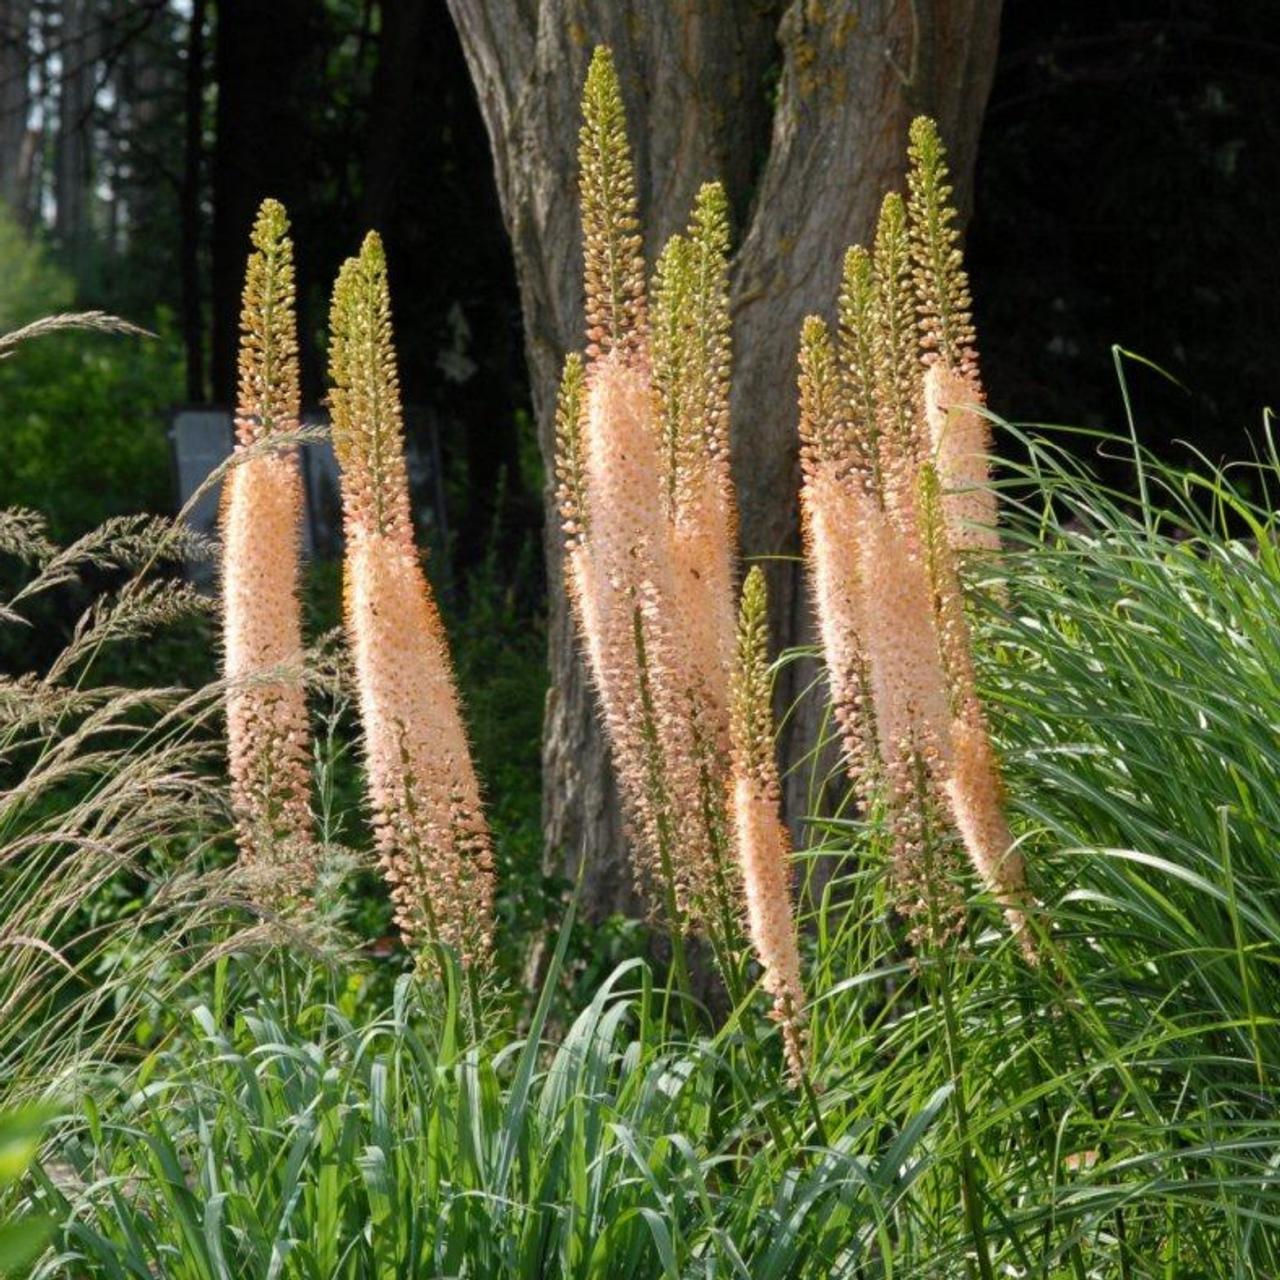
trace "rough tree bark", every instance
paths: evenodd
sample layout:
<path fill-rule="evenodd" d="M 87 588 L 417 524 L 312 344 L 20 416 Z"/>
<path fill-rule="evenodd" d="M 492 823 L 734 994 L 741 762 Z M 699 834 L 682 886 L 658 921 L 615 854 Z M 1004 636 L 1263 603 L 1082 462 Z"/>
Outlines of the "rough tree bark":
<path fill-rule="evenodd" d="M 697 188 L 705 179 L 723 179 L 740 224 L 734 276 L 733 444 L 743 551 L 748 556 L 794 556 L 798 549 L 795 359 L 800 322 L 807 312 L 832 312 L 844 248 L 870 236 L 883 192 L 902 183 L 908 121 L 920 111 L 935 116 L 948 143 L 962 207 L 967 203 L 980 125 L 994 67 L 1002 0 L 686 0 L 450 0 L 491 138 L 500 197 L 515 253 L 539 439 L 551 474 L 554 396 L 563 355 L 583 343 L 580 229 L 576 209 L 578 99 L 593 46 L 611 44 L 623 85 L 650 261 L 666 237 L 684 224 Z M 571 870 L 587 858 L 585 907 L 593 915 L 634 906 L 615 790 L 564 597 L 560 539 L 549 480 L 547 543 L 551 682 L 544 738 L 544 822 L 549 851 L 563 853 Z M 775 642 L 795 643 L 806 635 L 807 611 L 799 565 L 780 561 L 769 570 Z M 794 765 L 812 742 L 820 701 L 810 696 L 793 719 L 785 753 Z M 788 785 L 788 808 L 794 822 L 807 809 L 807 769 L 797 768 Z M 779 697 L 789 701 L 812 680 L 799 664 Z M 777 71 L 776 104 L 768 98 Z"/>

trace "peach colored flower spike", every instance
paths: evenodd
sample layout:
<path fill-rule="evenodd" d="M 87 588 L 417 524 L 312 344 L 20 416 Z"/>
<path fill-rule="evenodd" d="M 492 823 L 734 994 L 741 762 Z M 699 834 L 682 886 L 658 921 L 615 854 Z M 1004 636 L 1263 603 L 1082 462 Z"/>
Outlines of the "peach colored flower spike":
<path fill-rule="evenodd" d="M 566 583 L 605 721 L 645 889 L 660 891 L 673 931 L 741 918 L 728 834 L 729 689 L 734 647 L 735 516 L 728 455 L 729 336 L 727 202 L 718 184 L 700 190 L 687 233 L 671 239 L 658 264 L 651 305 L 645 286 L 635 188 L 616 73 L 607 48 L 593 56 L 584 94 L 580 153 L 588 357 L 567 360 L 556 423 L 558 496 L 566 540 Z"/>
<path fill-rule="evenodd" d="M 944 495 L 943 507 L 952 546 L 958 551 L 999 549 L 997 496 L 990 479 L 991 430 L 984 413 L 985 401 L 972 318 L 968 277 L 963 264 L 945 154 L 935 122 L 919 116 L 910 127 L 909 172 L 912 275 L 924 363 L 924 410 L 932 449 Z"/>
<path fill-rule="evenodd" d="M 223 532 L 224 651 L 231 788 L 241 862 L 266 897 L 288 899 L 309 888 L 314 876 L 309 799 L 310 736 L 305 694 L 297 667 L 303 657 L 298 592 L 302 485 L 295 448 L 258 449 L 229 471 L 221 513 Z M 236 433 L 239 452 L 298 427 L 299 400 L 292 250 L 285 211 L 277 201 L 266 200 L 255 220 L 243 298 Z"/>
<path fill-rule="evenodd" d="M 939 649 L 951 711 L 951 763 L 944 785 L 951 815 L 973 866 L 986 888 L 1000 904 L 1027 958 L 1034 963 L 1038 956 L 1025 914 L 1030 901 L 1022 856 L 1015 844 L 1004 811 L 1004 793 L 999 766 L 978 692 L 971 638 L 940 483 L 932 464 L 921 468 L 918 487 L 922 545 L 933 598 Z"/>
<path fill-rule="evenodd" d="M 929 365 L 924 374 L 924 408 L 935 460 L 944 491 L 942 501 L 951 544 L 957 551 L 976 550 L 999 551 L 997 495 L 990 482 L 989 457 L 992 446 L 990 424 L 981 411 L 985 402 L 978 378 L 964 374 L 939 361 Z"/>
<path fill-rule="evenodd" d="M 357 677 L 370 794 L 381 864 L 390 884 L 397 924 L 428 970 L 433 963 L 426 948 L 435 941 L 453 947 L 467 966 L 483 963 L 490 951 L 494 881 L 492 850 L 454 682 L 444 629 L 416 550 L 410 513 L 385 257 L 379 238 L 370 232 L 358 257 L 345 262 L 334 290 L 331 319 L 330 377 L 334 443 L 341 469 L 346 543 L 344 578 L 346 625 Z"/>
<path fill-rule="evenodd" d="M 619 351 L 597 361 L 589 376 L 582 420 L 583 536 L 570 542 L 567 563 L 569 588 L 608 730 L 620 780 L 649 877 L 656 884 L 671 883 L 681 919 L 703 915 L 714 892 L 716 848 L 705 818 L 703 769 L 715 764 L 712 744 L 727 746 L 727 671 L 721 699 L 698 681 L 693 644 L 704 615 L 678 588 L 672 526 L 662 512 L 658 450 L 647 374 Z"/>
<path fill-rule="evenodd" d="M 767 601 L 763 572 L 757 564 L 748 573 L 742 593 L 733 688 L 733 738 L 732 809 L 734 835 L 746 902 L 751 941 L 764 971 L 762 984 L 774 999 L 774 1016 L 782 1028 L 786 1055 L 793 1078 L 799 1079 L 804 1070 L 805 1048 L 802 1024 L 805 1001 L 796 927 L 791 904 L 790 838 L 779 816 L 780 784 L 775 756 L 767 650 Z"/>
<path fill-rule="evenodd" d="M 882 773 L 865 641 L 866 623 L 858 562 L 862 525 L 874 503 L 872 470 L 848 433 L 839 404 L 841 394 L 832 346 L 825 322 L 810 316 L 803 325 L 800 347 L 801 514 L 814 611 L 825 658 L 833 709 L 841 736 L 846 767 L 861 802 L 868 802 Z"/>
<path fill-rule="evenodd" d="M 999 767 L 977 690 L 969 625 L 956 559 L 958 549 L 998 546 L 996 497 L 987 473 L 989 444 L 968 294 L 940 141 L 932 122 L 921 119 L 911 127 L 910 209 L 892 192 L 883 202 L 873 254 L 855 246 L 846 257 L 840 297 L 838 344 L 834 347 L 821 319 L 807 319 L 801 334 L 800 423 L 806 556 L 836 715 L 841 727 L 849 771 L 865 803 L 883 780 L 894 843 L 894 884 L 917 939 L 942 940 L 962 925 L 964 903 L 950 875 L 962 847 L 982 884 L 1001 906 L 1029 959 L 1036 955 L 1025 917 L 1031 901 L 1020 856 L 1005 817 Z"/>

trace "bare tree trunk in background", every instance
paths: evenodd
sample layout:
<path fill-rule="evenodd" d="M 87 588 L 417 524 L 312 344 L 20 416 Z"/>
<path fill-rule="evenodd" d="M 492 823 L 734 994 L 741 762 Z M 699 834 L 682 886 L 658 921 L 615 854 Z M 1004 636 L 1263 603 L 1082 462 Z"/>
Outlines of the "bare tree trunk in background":
<path fill-rule="evenodd" d="M 29 78 L 31 69 L 30 0 L 9 0 L 0 11 L 0 153 L 0 200 L 21 225 L 27 226 L 31 209 L 31 176 L 32 142 L 28 126 L 31 101 Z"/>
<path fill-rule="evenodd" d="M 920 111 L 936 116 L 949 147 L 962 207 L 967 204 L 981 120 L 994 68 L 1002 0 L 789 0 L 693 0 L 677 5 L 645 0 L 449 0 L 491 137 L 500 195 L 516 258 L 539 438 L 547 468 L 547 539 L 551 691 L 544 734 L 544 825 L 550 853 L 562 852 L 571 870 L 586 857 L 585 908 L 595 916 L 634 905 L 617 801 L 596 711 L 566 605 L 552 476 L 554 399 L 563 355 L 583 345 L 580 229 L 576 206 L 578 101 L 593 45 L 611 44 L 623 85 L 650 261 L 667 236 L 684 224 L 699 184 L 722 178 L 740 224 L 734 274 L 734 459 L 745 555 L 793 556 L 798 552 L 795 360 L 800 321 L 809 311 L 832 313 L 844 248 L 870 238 L 882 194 L 902 182 L 908 121 Z M 794 644 L 808 633 L 801 568 L 789 561 L 769 568 L 775 643 Z M 812 744 L 822 699 L 809 697 L 792 723 L 785 756 L 795 766 Z M 787 800 L 793 822 L 811 809 L 805 767 L 789 778 Z M 814 673 L 797 664 L 779 697 L 790 702 L 811 682 Z M 769 104 L 771 71 L 780 70 L 775 107 Z"/>
<path fill-rule="evenodd" d="M 203 104 L 205 77 L 204 46 L 207 0 L 192 0 L 185 56 L 183 170 L 180 195 L 181 228 L 182 312 L 186 374 L 186 395 L 190 402 L 202 402 L 205 396 L 203 326 L 200 279 L 200 200 L 203 153 Z"/>
<path fill-rule="evenodd" d="M 422 55 L 422 41 L 427 13 L 425 0 L 383 0 L 380 11 L 379 54 L 371 92 L 368 140 L 364 156 L 364 190 L 361 203 L 359 227 L 381 229 L 402 157 L 404 133 L 409 121 L 406 109 L 418 63 Z"/>
<path fill-rule="evenodd" d="M 316 42 L 316 26 L 322 15 L 314 0 L 217 0 L 215 7 L 214 75 L 218 90 L 212 164 L 213 220 L 211 250 L 213 311 L 211 376 L 213 401 L 223 404 L 234 403 L 239 325 L 239 302 L 253 219 L 260 202 L 269 196 L 294 205 L 308 188 L 302 112 L 308 111 L 322 85 L 305 83 L 307 64 Z M 314 359 L 303 337 L 303 377 L 308 383 L 314 379 Z"/>
<path fill-rule="evenodd" d="M 96 42 L 100 32 L 87 0 L 61 0 L 60 50 L 61 64 L 58 99 L 58 127 L 55 167 L 55 232 L 77 278 L 83 278 L 83 257 L 87 248 L 88 216 L 91 190 L 90 155 L 90 133 L 95 74 Z"/>

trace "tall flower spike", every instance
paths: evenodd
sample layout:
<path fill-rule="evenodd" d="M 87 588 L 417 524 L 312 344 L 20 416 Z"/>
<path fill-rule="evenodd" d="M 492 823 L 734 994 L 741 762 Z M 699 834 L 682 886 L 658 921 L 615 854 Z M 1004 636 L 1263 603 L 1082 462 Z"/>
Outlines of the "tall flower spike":
<path fill-rule="evenodd" d="M 643 254 L 633 169 L 620 88 L 611 50 L 601 45 L 595 51 L 588 71 L 582 105 L 583 117 L 579 149 L 588 353 L 600 357 L 615 349 L 632 354 L 643 339 L 646 327 L 646 303 Z"/>
<path fill-rule="evenodd" d="M 964 267 L 944 150 L 934 121 L 921 115 L 910 126 L 908 153 L 910 165 L 908 175 L 912 276 L 914 282 L 922 343 L 929 361 L 940 361 L 958 373 L 977 378 L 976 340 L 972 322 L 969 283 Z"/>
<path fill-rule="evenodd" d="M 875 278 L 871 257 L 862 246 L 852 246 L 845 255 L 838 305 L 840 425 L 845 436 L 850 466 L 863 488 L 883 504 L 884 494 L 880 460 L 876 354 L 878 325 Z"/>
<path fill-rule="evenodd" d="M 681 930 L 696 904 L 697 883 L 708 856 L 697 815 L 699 789 L 698 764 L 685 694 L 663 675 L 690 669 L 682 654 L 672 602 L 675 592 L 670 527 L 663 510 L 658 436 L 653 423 L 653 397 L 644 369 L 617 351 L 596 361 L 588 377 L 578 438 L 584 508 L 578 534 L 568 540 L 566 568 L 567 585 L 604 715 L 620 784 L 634 830 L 647 884 L 674 895 L 667 903 L 671 927 Z M 572 374 L 561 406 L 572 402 Z"/>
<path fill-rule="evenodd" d="M 281 669 L 301 663 L 302 643 L 298 591 L 302 485 L 295 448 L 266 449 L 271 438 L 297 429 L 299 404 L 293 261 L 286 212 L 276 200 L 263 202 L 253 228 L 242 305 L 238 403 L 235 423 L 238 451 L 261 446 L 229 472 L 222 507 L 225 674 L 231 790 L 241 861 L 266 897 L 287 898 L 308 887 L 314 876 L 309 799 L 310 736 L 305 694 L 299 673 Z"/>
<path fill-rule="evenodd" d="M 866 648 L 880 753 L 887 778 L 894 840 L 894 878 L 902 911 L 916 921 L 916 935 L 939 941 L 963 922 L 963 900 L 948 872 L 956 847 L 945 826 L 947 810 L 946 784 L 952 773 L 952 716 L 934 616 L 932 591 L 926 566 L 915 543 L 888 514 L 871 509 L 863 522 L 858 548 Z"/>
<path fill-rule="evenodd" d="M 940 653 L 947 682 L 951 716 L 951 768 L 944 784 L 950 812 L 974 870 L 988 892 L 1003 908 L 1013 932 L 1028 959 L 1035 963 L 1037 954 L 1025 917 L 1029 900 L 1023 859 L 1014 842 L 1004 811 L 1004 794 L 998 761 L 991 744 L 988 726 L 978 693 L 968 625 L 951 546 L 948 540 L 939 481 L 932 465 L 921 468 L 919 492 L 921 539 L 933 594 Z"/>
<path fill-rule="evenodd" d="M 663 486 L 669 501 L 676 595 L 673 605 L 703 700 L 710 703 L 712 713 L 701 720 L 715 751 L 723 754 L 728 748 L 728 687 L 735 633 L 734 586 L 735 511 L 729 461 L 729 389 L 730 345 L 727 202 L 720 184 L 705 184 L 699 192 L 687 235 L 672 237 L 659 263 L 655 288 L 653 348 L 655 388 L 667 475 Z"/>
<path fill-rule="evenodd" d="M 839 415 L 845 400 L 827 327 L 820 318 L 808 317 L 801 332 L 799 381 L 802 458 L 801 515 L 814 607 L 825 658 L 833 708 L 840 733 L 846 766 L 860 798 L 866 803 L 881 772 L 876 739 L 875 716 L 870 693 L 870 675 L 862 637 L 865 631 L 858 560 L 863 524 L 877 507 L 858 469 L 846 471 L 849 443 Z"/>
<path fill-rule="evenodd" d="M 699 397 L 697 429 L 712 460 L 728 461 L 730 444 L 729 435 L 731 346 L 731 324 L 729 308 L 729 253 L 730 241 L 728 201 L 721 183 L 708 183 L 699 188 L 688 234 L 691 249 L 692 289 L 692 323 L 697 339 Z M 727 469 L 721 481 L 728 492 L 729 483 Z"/>
<path fill-rule="evenodd" d="M 877 228 L 873 265 L 876 322 L 874 356 L 878 418 L 878 449 L 887 506 L 903 530 L 911 526 L 912 492 L 917 465 L 927 456 L 921 421 L 921 384 L 913 295 L 911 290 L 908 234 L 903 200 L 894 192 L 884 197 Z"/>
<path fill-rule="evenodd" d="M 426 944 L 440 942 L 455 948 L 466 965 L 482 962 L 490 948 L 493 892 L 492 854 L 441 620 L 417 554 L 411 523 L 385 256 L 379 238 L 370 232 L 358 257 L 344 264 L 333 293 L 330 367 L 333 434 L 341 469 L 346 540 L 344 589 L 347 632 L 356 670 L 370 794 L 381 864 L 390 884 L 397 923 L 427 969 L 432 963 Z"/>
<path fill-rule="evenodd" d="M 730 369 L 731 355 L 728 267 L 729 235 L 727 201 L 720 183 L 709 183 L 700 188 L 687 234 L 670 237 L 655 269 L 652 346 L 653 375 L 664 454 L 665 490 L 673 514 L 695 501 L 703 479 L 710 471 L 731 509 L 731 486 L 728 473 Z"/>
<path fill-rule="evenodd" d="M 805 1054 L 801 1025 L 804 997 L 796 929 L 791 903 L 790 840 L 779 815 L 780 785 L 775 753 L 768 660 L 766 587 L 759 565 L 750 569 L 744 584 L 739 617 L 732 703 L 733 786 L 733 827 L 745 896 L 751 940 L 764 971 L 762 984 L 774 999 L 774 1015 L 782 1029 L 787 1059 L 794 1077 L 802 1075 Z"/>
<path fill-rule="evenodd" d="M 654 397 L 661 445 L 662 497 L 667 516 L 673 519 L 686 497 L 689 480 L 698 465 L 698 442 L 688 427 L 696 413 L 695 354 L 690 319 L 693 276 L 691 247 L 684 235 L 676 234 L 669 239 L 658 259 L 654 273 L 651 347 Z"/>
<path fill-rule="evenodd" d="M 921 340 L 925 358 L 924 403 L 931 444 L 945 492 L 943 505 L 951 541 L 957 550 L 999 548 L 997 496 L 990 483 L 989 460 L 992 445 L 989 421 L 982 412 L 985 400 L 979 369 L 968 277 L 964 269 L 944 152 L 934 121 L 920 116 L 911 124 L 908 175 L 912 273 Z"/>
<path fill-rule="evenodd" d="M 729 742 L 729 689 L 734 643 L 734 515 L 728 453 L 728 219 L 723 192 L 714 185 L 701 189 L 688 232 L 669 243 L 659 263 L 650 329 L 634 180 L 616 71 L 608 49 L 598 48 L 584 90 L 580 154 L 588 345 L 585 369 L 568 366 L 559 406 L 557 475 L 567 538 L 566 581 L 597 690 L 646 888 L 660 888 L 675 931 L 736 916 L 725 801 Z"/>
<path fill-rule="evenodd" d="M 584 388 L 585 370 L 581 356 L 572 352 L 565 361 L 556 409 L 556 458 L 557 502 L 563 530 L 571 546 L 586 534 L 586 501 L 581 420 L 584 407 Z"/>
<path fill-rule="evenodd" d="M 392 337 L 390 303 L 385 255 L 380 238 L 370 231 L 358 257 L 348 259 L 340 269 L 331 304 L 330 399 L 334 448 L 341 468 L 345 524 L 412 547 L 413 533 L 402 439 L 403 428 L 398 375 Z"/>
<path fill-rule="evenodd" d="M 838 467 L 847 459 L 848 443 L 841 416 L 843 407 L 841 382 L 827 324 L 818 316 L 810 315 L 802 323 L 799 357 L 799 424 L 802 469 L 807 476 L 828 464 Z"/>
<path fill-rule="evenodd" d="M 940 360 L 928 366 L 924 374 L 924 411 L 934 458 L 944 487 L 942 503 L 949 541 L 957 551 L 975 550 L 998 551 L 1000 546 L 998 526 L 998 496 L 990 479 L 990 457 L 992 446 L 990 424 L 983 411 L 983 395 L 976 378 L 963 375 Z"/>

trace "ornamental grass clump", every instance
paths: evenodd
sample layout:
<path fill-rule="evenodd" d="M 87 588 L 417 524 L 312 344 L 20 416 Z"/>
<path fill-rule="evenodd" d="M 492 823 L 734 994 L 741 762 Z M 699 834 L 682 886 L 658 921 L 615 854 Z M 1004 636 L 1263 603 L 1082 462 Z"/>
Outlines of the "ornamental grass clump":
<path fill-rule="evenodd" d="M 910 206 L 892 192 L 883 202 L 872 253 L 856 245 L 845 257 L 836 341 L 822 320 L 811 316 L 802 329 L 799 383 L 803 519 L 814 602 L 846 764 L 865 807 L 885 793 L 894 837 L 894 877 L 900 909 L 913 921 L 916 940 L 942 940 L 963 923 L 963 900 L 954 875 L 958 841 L 987 890 L 1003 905 L 1027 952 L 1025 872 L 1004 816 L 998 766 L 977 692 L 957 552 L 991 545 L 997 517 L 990 483 L 981 395 L 966 279 L 957 245 L 944 159 L 933 123 L 920 118 L 912 126 Z"/>
<path fill-rule="evenodd" d="M 302 639 L 298 589 L 302 487 L 296 447 L 289 443 L 273 449 L 270 442 L 298 431 L 299 392 L 292 247 L 284 207 L 272 199 L 263 202 L 254 225 L 242 303 L 238 395 L 235 423 L 237 452 L 243 454 L 227 477 L 222 515 L 223 539 L 224 654 L 231 791 L 241 863 L 260 895 L 278 900 L 293 897 L 309 888 L 315 875 L 309 793 L 311 749 L 308 713 L 301 675 Z"/>
<path fill-rule="evenodd" d="M 587 323 L 586 359 L 572 354 L 566 362 L 557 417 L 559 501 L 565 535 L 568 589 L 600 702 L 635 842 L 641 881 L 660 896 L 674 936 L 694 927 L 727 942 L 737 937 L 742 909 L 731 850 L 727 808 L 731 676 L 735 638 L 735 515 L 729 467 L 728 213 L 720 185 L 708 184 L 699 192 L 687 233 L 673 238 L 659 259 L 651 292 L 646 286 L 633 175 L 620 92 L 610 53 L 597 49 L 586 82 L 580 152 Z"/>
<path fill-rule="evenodd" d="M 426 969 L 432 967 L 431 944 L 448 945 L 471 967 L 484 962 L 491 947 L 494 861 L 442 623 L 415 546 L 404 455 L 402 421 L 385 256 L 379 236 L 369 233 L 358 256 L 344 263 L 335 286 L 331 310 L 330 397 L 334 445 L 340 463 L 346 544 L 344 574 L 346 628 L 356 671 L 371 801 L 381 865 L 390 885 L 397 924 Z"/>

